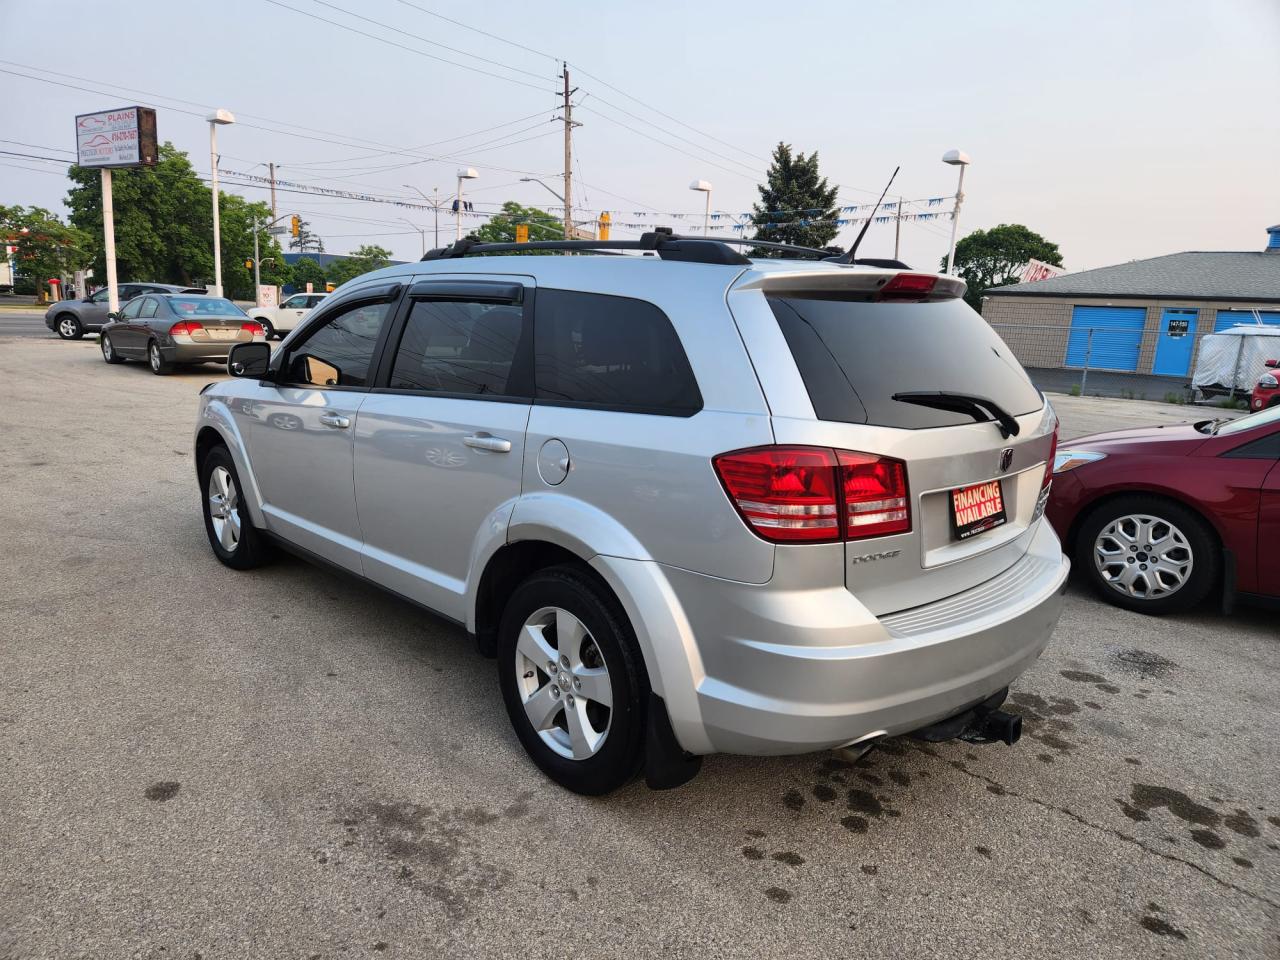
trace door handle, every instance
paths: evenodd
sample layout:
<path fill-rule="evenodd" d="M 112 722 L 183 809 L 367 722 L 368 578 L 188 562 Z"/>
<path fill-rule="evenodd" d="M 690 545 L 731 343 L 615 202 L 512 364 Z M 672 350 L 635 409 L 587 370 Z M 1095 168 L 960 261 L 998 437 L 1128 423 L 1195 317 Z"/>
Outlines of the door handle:
<path fill-rule="evenodd" d="M 326 426 L 337 429 L 344 429 L 350 426 L 350 418 L 339 414 L 327 412 L 319 416 L 320 423 Z"/>
<path fill-rule="evenodd" d="M 510 452 L 512 448 L 511 441 L 482 432 L 477 434 L 464 437 L 463 442 L 466 446 L 493 452 Z"/>

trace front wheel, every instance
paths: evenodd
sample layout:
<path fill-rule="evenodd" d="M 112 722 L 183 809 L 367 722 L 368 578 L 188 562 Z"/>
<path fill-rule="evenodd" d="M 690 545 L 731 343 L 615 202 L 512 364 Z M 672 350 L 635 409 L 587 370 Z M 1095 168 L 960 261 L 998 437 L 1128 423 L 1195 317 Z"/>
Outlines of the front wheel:
<path fill-rule="evenodd" d="M 148 359 L 150 367 L 153 373 L 157 375 L 167 375 L 171 373 L 174 367 L 173 362 L 165 359 L 156 341 L 152 340 L 148 346 Z"/>
<path fill-rule="evenodd" d="M 1220 576 L 1221 552 L 1214 532 L 1201 517 L 1181 504 L 1155 496 L 1131 495 L 1106 502 L 1092 512 L 1080 527 L 1076 547 L 1076 562 L 1102 598 L 1118 606 L 1143 613 L 1160 614 L 1184 611 L 1201 602 Z"/>
<path fill-rule="evenodd" d="M 100 339 L 100 346 L 104 361 L 110 364 L 119 364 L 124 362 L 122 357 L 115 350 L 109 334 L 103 333 Z"/>
<path fill-rule="evenodd" d="M 85 332 L 81 323 L 74 315 L 63 313 L 56 320 L 56 330 L 60 338 L 67 340 L 77 340 L 82 338 Z"/>
<path fill-rule="evenodd" d="M 532 574 L 511 594 L 500 624 L 497 657 L 500 685 L 509 716 L 519 739 L 535 764 L 554 781 L 576 793 L 601 796 L 625 784 L 637 775 L 642 759 L 648 679 L 630 624 L 612 596 L 585 573 L 563 565 Z"/>
<path fill-rule="evenodd" d="M 228 567 L 243 570 L 261 565 L 267 557 L 268 545 L 264 537 L 253 525 L 243 499 L 242 489 L 233 459 L 225 446 L 215 446 L 200 464 L 199 476 L 203 499 L 203 516 L 210 545 L 218 559 Z"/>

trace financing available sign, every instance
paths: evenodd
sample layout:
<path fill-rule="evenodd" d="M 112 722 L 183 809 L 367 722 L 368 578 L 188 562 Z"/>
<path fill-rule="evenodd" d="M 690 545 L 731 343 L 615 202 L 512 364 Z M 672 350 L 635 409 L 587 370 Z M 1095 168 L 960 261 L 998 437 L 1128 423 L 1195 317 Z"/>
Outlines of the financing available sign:
<path fill-rule="evenodd" d="M 101 112 L 76 116 L 77 162 L 79 166 L 94 168 L 120 168 L 156 165 L 158 158 L 155 109 L 132 106 Z"/>

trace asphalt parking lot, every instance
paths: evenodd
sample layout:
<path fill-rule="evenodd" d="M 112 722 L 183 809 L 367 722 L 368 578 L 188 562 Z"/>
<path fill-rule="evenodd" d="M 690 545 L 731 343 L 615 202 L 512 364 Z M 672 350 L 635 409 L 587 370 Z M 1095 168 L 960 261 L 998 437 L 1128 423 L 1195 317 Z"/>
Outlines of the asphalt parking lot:
<path fill-rule="evenodd" d="M 1211 610 L 1158 621 L 1104 606 L 1075 586 L 1048 652 L 1016 686 L 1012 702 L 1027 719 L 1019 746 L 891 742 L 852 767 L 831 755 L 773 758 L 711 757 L 691 785 L 658 794 L 638 783 L 604 799 L 579 798 L 549 784 L 524 757 L 500 703 L 493 662 L 479 658 L 463 632 L 377 590 L 288 558 L 249 575 L 220 567 L 205 544 L 190 448 L 197 389 L 221 373 L 211 367 L 159 379 L 140 364 L 108 368 L 94 339 L 67 341 L 0 338 L 0 762 L 0 957 L 290 957 L 389 956 L 956 957 L 1008 958 L 1277 957 L 1280 952 L 1280 640 L 1275 613 L 1245 609 L 1227 621 Z M 1164 405 L 1055 396 L 1065 436 L 1196 413 Z"/>

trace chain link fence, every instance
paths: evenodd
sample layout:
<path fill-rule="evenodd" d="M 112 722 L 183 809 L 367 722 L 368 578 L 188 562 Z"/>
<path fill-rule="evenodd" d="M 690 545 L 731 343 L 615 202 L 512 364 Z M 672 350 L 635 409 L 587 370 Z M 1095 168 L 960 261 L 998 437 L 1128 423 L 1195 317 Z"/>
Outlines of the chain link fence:
<path fill-rule="evenodd" d="M 1003 338 L 1038 387 L 1042 391 L 1185 403 L 1192 398 L 1190 383 L 1200 343 L 1191 330 L 1182 336 L 1168 337 L 1159 331 L 1056 325 L 993 323 L 992 328 Z"/>

